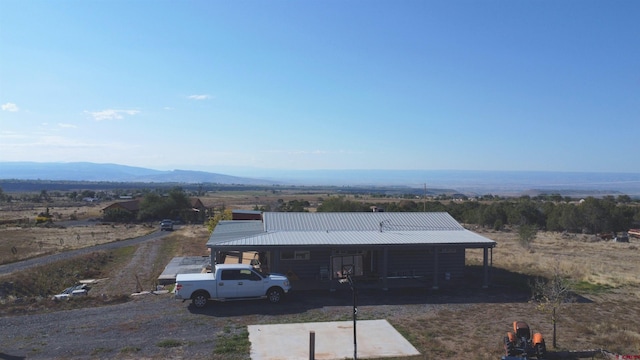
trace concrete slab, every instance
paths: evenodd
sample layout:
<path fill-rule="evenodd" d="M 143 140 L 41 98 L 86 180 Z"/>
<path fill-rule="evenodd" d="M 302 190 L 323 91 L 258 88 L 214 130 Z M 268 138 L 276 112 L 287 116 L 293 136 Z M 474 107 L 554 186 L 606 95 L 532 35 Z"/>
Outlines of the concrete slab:
<path fill-rule="evenodd" d="M 324 360 L 353 359 L 354 352 L 353 335 L 353 322 L 348 320 L 343 322 L 327 322 L 284 324 L 258 325 L 249 325 L 248 328 L 251 345 L 250 355 L 252 360 L 288 360 L 309 359 L 310 332 L 315 331 L 315 359 Z M 357 355 L 358 359 L 409 356 L 421 355 L 420 353 L 385 320 L 358 320 L 357 325 Z"/>
<path fill-rule="evenodd" d="M 158 283 L 162 285 L 173 284 L 175 281 L 177 274 L 190 273 L 200 273 L 210 262 L 210 256 L 190 256 L 188 257 L 174 257 L 165 268 L 162 274 L 158 278 Z"/>

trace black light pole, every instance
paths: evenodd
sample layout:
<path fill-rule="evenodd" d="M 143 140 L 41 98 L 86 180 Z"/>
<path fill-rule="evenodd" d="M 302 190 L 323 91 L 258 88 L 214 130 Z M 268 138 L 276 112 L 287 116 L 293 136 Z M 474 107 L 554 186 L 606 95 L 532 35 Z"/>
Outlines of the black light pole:
<path fill-rule="evenodd" d="M 357 292 L 356 288 L 355 283 L 351 275 L 348 275 L 347 278 L 351 287 L 353 295 L 353 332 L 354 354 L 354 360 L 357 360 L 357 332 L 356 328 L 357 320 Z"/>
<path fill-rule="evenodd" d="M 344 283 L 348 282 L 351 288 L 353 296 L 353 333 L 354 355 L 354 360 L 357 360 L 357 327 L 356 329 L 357 321 L 357 291 L 354 279 L 353 280 L 352 276 L 354 269 L 354 264 L 344 265 L 343 263 L 342 270 L 343 271 L 337 272 L 340 283 Z"/>

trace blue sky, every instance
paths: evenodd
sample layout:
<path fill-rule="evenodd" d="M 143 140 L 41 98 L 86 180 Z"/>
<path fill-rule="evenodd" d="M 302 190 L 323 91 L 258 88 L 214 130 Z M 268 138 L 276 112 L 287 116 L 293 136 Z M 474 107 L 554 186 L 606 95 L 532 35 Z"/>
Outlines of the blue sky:
<path fill-rule="evenodd" d="M 24 1 L 0 0 L 0 161 L 15 161 L 115 163 L 163 170 L 178 169 L 231 172 L 233 168 L 298 169 L 516 170 L 626 172 L 640 172 L 640 1 L 331 1 Z"/>

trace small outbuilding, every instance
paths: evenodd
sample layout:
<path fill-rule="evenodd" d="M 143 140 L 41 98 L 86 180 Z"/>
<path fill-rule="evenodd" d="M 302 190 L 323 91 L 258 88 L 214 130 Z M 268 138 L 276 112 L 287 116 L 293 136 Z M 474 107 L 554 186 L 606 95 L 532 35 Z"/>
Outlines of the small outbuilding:
<path fill-rule="evenodd" d="M 232 220 L 262 220 L 262 213 L 261 211 L 253 210 L 232 210 Z"/>
<path fill-rule="evenodd" d="M 489 283 L 490 251 L 496 246 L 496 242 L 466 229 L 446 212 L 397 212 L 302 213 L 282 212 L 267 212 L 262 214 L 262 220 L 236 220 L 219 222 L 206 245 L 211 250 L 211 264 L 224 263 L 227 256 L 231 258 L 244 259 L 243 252 L 255 252 L 258 258 L 253 263 L 264 271 L 284 273 L 300 288 L 334 289 L 339 278 L 349 275 L 362 283 L 385 289 L 398 286 L 430 286 L 436 289 L 444 281 L 463 277 L 465 269 L 465 254 L 467 249 L 483 249 L 483 263 L 482 286 L 487 287 Z"/>

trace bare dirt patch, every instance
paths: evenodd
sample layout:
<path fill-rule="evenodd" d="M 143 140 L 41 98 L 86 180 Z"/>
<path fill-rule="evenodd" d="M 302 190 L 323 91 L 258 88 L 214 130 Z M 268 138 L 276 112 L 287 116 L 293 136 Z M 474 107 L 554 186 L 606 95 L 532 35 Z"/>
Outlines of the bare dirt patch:
<path fill-rule="evenodd" d="M 114 268 L 111 273 L 105 275 L 107 278 L 94 286 L 92 290 L 94 294 L 104 294 L 108 296 L 115 296 L 125 294 L 130 294 L 142 291 L 152 291 L 157 289 L 157 279 L 171 259 L 176 256 L 187 256 L 208 255 L 206 244 L 209 233 L 205 226 L 199 225 L 185 225 L 163 238 L 149 241 L 137 246 L 126 262 Z"/>

